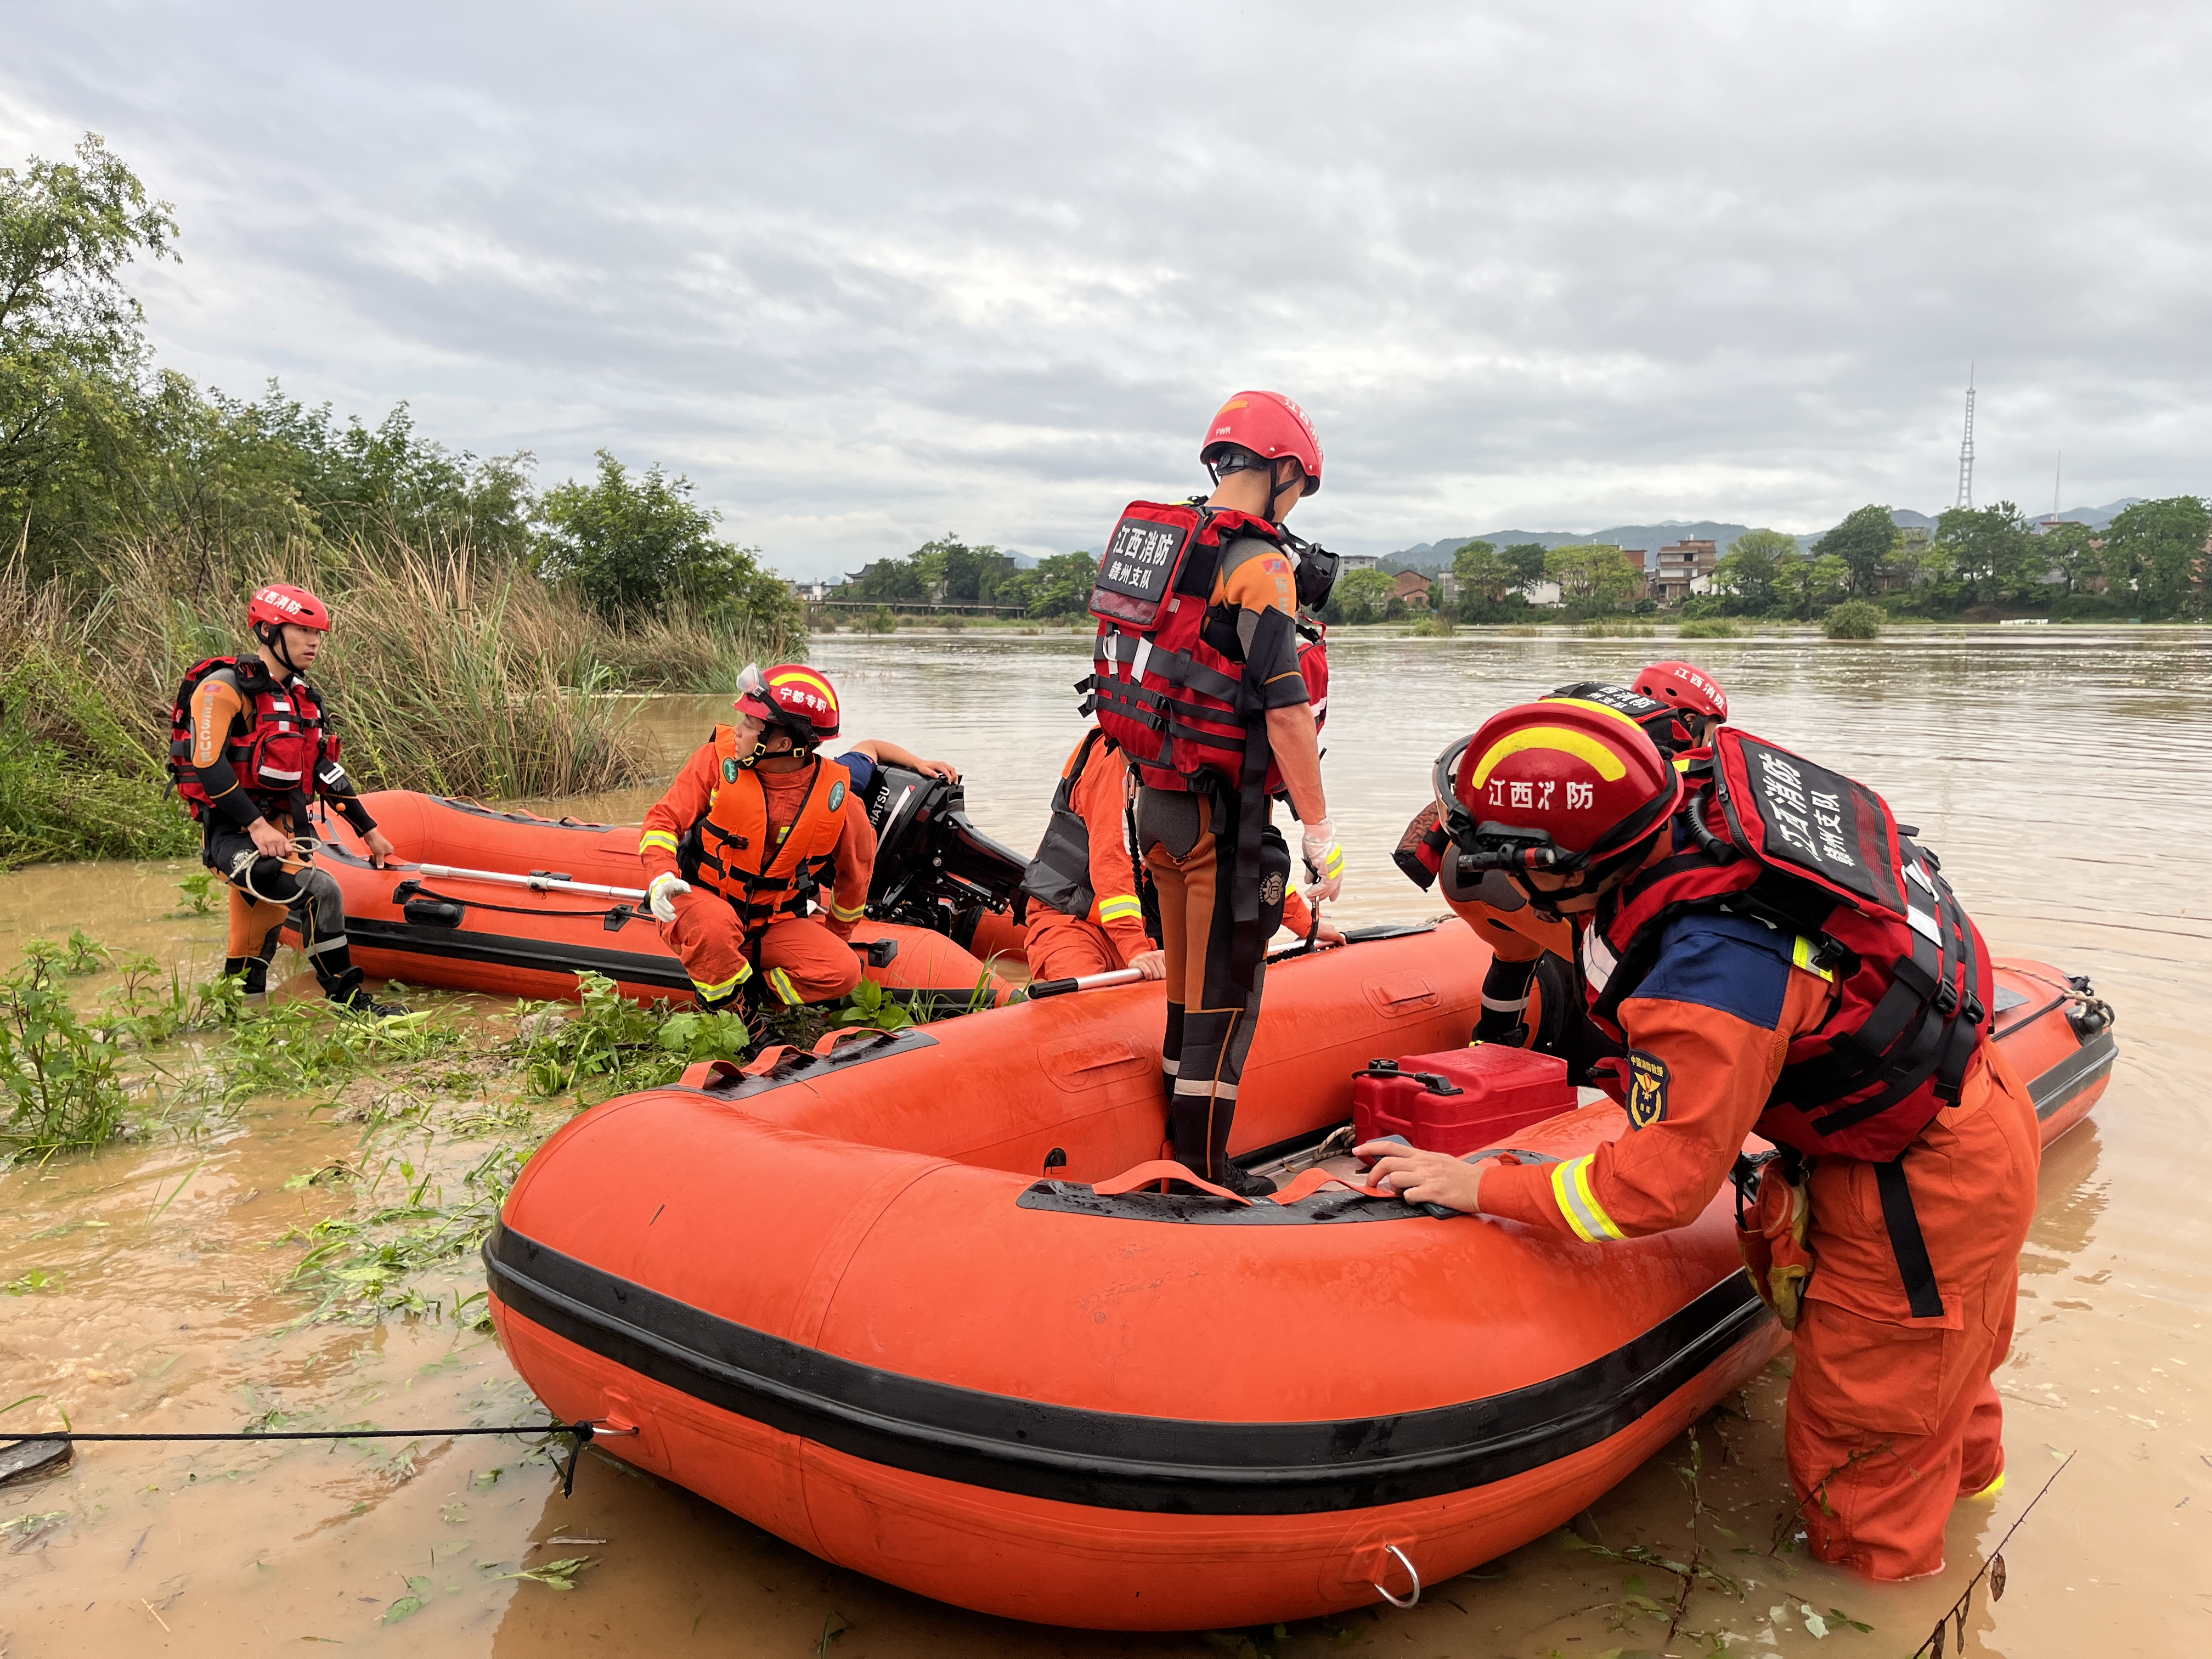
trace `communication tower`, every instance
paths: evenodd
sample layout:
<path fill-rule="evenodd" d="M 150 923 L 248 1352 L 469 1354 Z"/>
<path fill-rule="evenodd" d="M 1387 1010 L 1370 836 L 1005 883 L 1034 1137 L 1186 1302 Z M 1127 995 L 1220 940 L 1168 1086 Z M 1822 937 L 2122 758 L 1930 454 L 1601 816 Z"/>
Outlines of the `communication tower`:
<path fill-rule="evenodd" d="M 1972 368 L 1970 363 L 1970 378 L 1966 395 L 1964 426 L 1960 460 L 1960 482 L 1956 506 L 1960 508 L 1971 508 L 1972 505 L 1972 477 L 1974 456 L 1973 438 L 1973 422 L 1975 399 Z"/>

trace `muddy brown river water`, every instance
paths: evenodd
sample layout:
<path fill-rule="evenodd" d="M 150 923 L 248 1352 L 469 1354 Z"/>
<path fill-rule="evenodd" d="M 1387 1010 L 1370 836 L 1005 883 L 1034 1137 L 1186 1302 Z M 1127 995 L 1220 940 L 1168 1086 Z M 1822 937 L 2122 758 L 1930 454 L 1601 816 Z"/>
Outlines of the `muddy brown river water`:
<path fill-rule="evenodd" d="M 2075 1460 L 2010 1547 L 2003 1601 L 1978 1597 L 1967 1626 L 1973 1650 L 2016 1656 L 2196 1652 L 2212 1637 L 2212 1373 L 2208 1073 L 2212 1065 L 2212 636 L 2194 630 L 2025 629 L 1917 632 L 1858 646 L 1790 635 L 1683 644 L 1729 685 L 1739 722 L 1867 781 L 1922 830 L 1997 950 L 2089 974 L 2118 1012 L 2121 1060 L 2094 1116 L 2046 1155 L 2014 1355 L 2002 1374 L 2011 1481 L 1996 1504 L 1959 1506 L 1941 1579 L 1878 1590 L 1767 1547 L 1783 1508 L 1780 1366 L 1703 1431 L 1705 1496 L 1737 1536 L 1708 1536 L 1718 1569 L 1746 1582 L 1745 1599 L 1704 1593 L 1671 1645 L 1626 1597 L 1670 1595 L 1673 1583 L 1545 1539 L 1430 1593 L 1419 1607 L 1294 1627 L 1267 1649 L 1287 1656 L 1702 1655 L 1725 1630 L 1732 1652 L 1905 1656 L 2066 1454 Z M 980 1618 L 825 1565 L 670 1486 L 587 1453 L 572 1498 L 526 1441 L 433 1438 L 376 1445 L 87 1446 L 72 1470 L 0 1491 L 0 1656 L 303 1652 L 322 1644 L 406 1655 L 1083 1656 L 1237 1651 L 1236 1637 L 1070 1632 Z M 451 1322 L 452 1295 L 482 1288 L 471 1262 L 432 1277 L 441 1316 L 296 1325 L 314 1303 L 284 1284 L 302 1246 L 283 1238 L 354 1201 L 306 1176 L 356 1156 L 362 1133 L 311 1097 L 252 1103 L 233 1122 L 0 1174 L 0 1401 L 4 1428 L 228 1429 L 268 1411 L 334 1425 L 524 1421 L 532 1404 L 491 1339 Z M 1346 637 L 1337 644 L 1325 777 L 1351 866 L 1342 920 L 1418 918 L 1435 908 L 1389 862 L 1396 832 L 1426 793 L 1430 758 L 1493 708 L 1571 678 L 1626 676 L 1669 641 L 1462 636 L 1449 641 Z M 1067 685 L 1085 669 L 1080 640 L 968 635 L 818 640 L 813 658 L 843 690 L 849 737 L 884 736 L 963 766 L 981 825 L 1017 848 L 1035 843 L 1052 780 L 1079 731 Z M 204 972 L 222 952 L 221 917 L 170 920 L 185 868 L 112 864 L 0 874 L 0 967 L 71 929 Z M 1577 1523 L 1609 1547 L 1687 1547 L 1689 1510 L 1675 1449 L 1638 1471 Z M 401 1133 L 381 1143 L 390 1181 L 456 1181 L 461 1152 Z M 672 744 L 702 738 L 718 703 L 669 698 L 642 716 Z M 1297 1333 L 1243 1332 L 1221 1362 L 1296 1364 Z M 592 1559 L 569 1591 L 511 1574 L 576 1556 Z M 562 808 L 635 818 L 652 791 Z"/>

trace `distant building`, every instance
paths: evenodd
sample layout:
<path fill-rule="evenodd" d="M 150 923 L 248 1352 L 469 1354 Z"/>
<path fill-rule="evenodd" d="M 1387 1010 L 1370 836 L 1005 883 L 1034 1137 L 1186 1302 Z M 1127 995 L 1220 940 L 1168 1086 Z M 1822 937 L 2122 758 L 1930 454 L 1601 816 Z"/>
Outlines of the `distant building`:
<path fill-rule="evenodd" d="M 1431 578 L 1417 571 L 1409 570 L 1400 574 L 1392 580 L 1392 597 L 1405 603 L 1409 608 L 1424 609 L 1430 607 L 1433 584 Z"/>
<path fill-rule="evenodd" d="M 1633 574 L 1633 586 L 1630 598 L 1636 602 L 1641 602 L 1650 596 L 1650 568 L 1646 549 L 1619 549 L 1624 562 L 1628 564 Z"/>
<path fill-rule="evenodd" d="M 1345 573 L 1358 570 L 1370 570 L 1376 568 L 1377 564 L 1377 556 L 1365 556 L 1348 555 L 1340 556 L 1340 572 Z"/>
<path fill-rule="evenodd" d="M 1440 607 L 1457 604 L 1460 593 L 1460 584 L 1456 575 L 1449 572 L 1444 572 L 1435 577 L 1431 594 L 1431 603 Z"/>
<path fill-rule="evenodd" d="M 805 604 L 819 604 L 824 601 L 833 584 L 825 580 L 817 579 L 810 580 L 787 580 L 787 586 L 793 596 Z"/>
<path fill-rule="evenodd" d="M 1650 577 L 1650 594 L 1662 605 L 1677 604 L 1690 595 L 1707 592 L 1718 557 L 1717 543 L 1711 540 L 1686 539 L 1657 549 L 1656 566 Z"/>

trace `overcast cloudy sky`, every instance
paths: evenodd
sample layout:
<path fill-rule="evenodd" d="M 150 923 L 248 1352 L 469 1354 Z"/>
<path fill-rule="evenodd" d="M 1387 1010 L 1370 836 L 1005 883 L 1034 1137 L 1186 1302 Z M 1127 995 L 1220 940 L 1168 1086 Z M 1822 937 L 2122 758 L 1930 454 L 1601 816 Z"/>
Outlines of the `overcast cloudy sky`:
<path fill-rule="evenodd" d="M 112 5 L 11 6 L 0 57 L 0 157 L 59 154 L 94 129 L 179 209 L 185 262 L 135 274 L 164 362 L 236 393 L 278 375 L 289 393 L 374 417 L 405 398 L 427 434 L 479 453 L 531 449 L 547 479 L 587 469 L 595 447 L 680 470 L 787 574 L 823 574 L 948 530 L 1038 553 L 1097 544 L 1123 500 L 1194 488 L 1197 434 L 1223 395 L 1247 384 L 1281 387 L 1312 412 L 1328 449 L 1327 483 L 1298 525 L 1346 550 L 1380 550 L 1494 526 L 1557 530 L 1696 516 L 1814 529 L 1869 499 L 1932 512 L 1951 503 L 1967 362 L 1981 383 L 1978 495 L 2046 508 L 2061 448 L 2069 505 L 2212 489 L 2211 11 L 2184 4 L 1731 3 L 878 5 Z"/>

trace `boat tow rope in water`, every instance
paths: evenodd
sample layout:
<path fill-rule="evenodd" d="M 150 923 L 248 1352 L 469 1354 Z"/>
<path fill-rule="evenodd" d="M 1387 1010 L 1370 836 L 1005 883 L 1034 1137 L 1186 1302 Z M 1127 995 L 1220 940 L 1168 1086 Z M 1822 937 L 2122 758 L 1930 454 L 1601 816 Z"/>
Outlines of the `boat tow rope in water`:
<path fill-rule="evenodd" d="M 572 1496 L 576 1468 L 582 1449 L 597 1438 L 635 1436 L 640 1429 L 603 1419 L 516 1425 L 451 1427 L 415 1430 L 249 1431 L 166 1433 L 62 1431 L 28 1433 L 0 1449 L 0 1485 L 20 1475 L 49 1470 L 68 1462 L 77 1443 L 168 1443 L 255 1441 L 346 1441 L 375 1439 L 429 1439 L 471 1436 L 544 1435 L 570 1437 L 570 1448 L 561 1471 L 562 1497 Z M 54 1447 L 71 1449 L 58 1455 Z"/>

